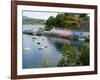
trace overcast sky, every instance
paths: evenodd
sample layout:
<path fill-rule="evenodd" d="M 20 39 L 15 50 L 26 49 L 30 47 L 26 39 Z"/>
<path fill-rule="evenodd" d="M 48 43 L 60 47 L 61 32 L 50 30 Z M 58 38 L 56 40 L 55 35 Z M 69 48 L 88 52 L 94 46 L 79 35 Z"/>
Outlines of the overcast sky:
<path fill-rule="evenodd" d="M 50 16 L 55 16 L 59 13 L 49 12 L 42 12 L 30 11 L 23 11 L 23 16 L 27 16 L 27 17 L 39 19 L 43 19 L 47 20 Z"/>
<path fill-rule="evenodd" d="M 26 16 L 31 18 L 42 19 L 47 20 L 50 16 L 54 16 L 54 17 L 59 13 L 53 12 L 44 12 L 40 11 L 42 12 L 34 11 L 23 11 L 23 16 Z M 89 14 L 88 15 L 89 17 Z"/>

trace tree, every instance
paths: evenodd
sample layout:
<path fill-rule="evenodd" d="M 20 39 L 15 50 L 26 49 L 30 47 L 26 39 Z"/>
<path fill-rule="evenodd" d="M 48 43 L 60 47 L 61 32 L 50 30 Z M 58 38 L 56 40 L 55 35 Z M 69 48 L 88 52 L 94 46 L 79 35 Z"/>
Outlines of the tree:
<path fill-rule="evenodd" d="M 65 27 L 64 17 L 66 17 L 62 14 L 58 14 L 55 19 L 55 27 Z"/>
<path fill-rule="evenodd" d="M 89 45 L 90 44 L 86 43 L 83 45 L 83 49 L 82 47 L 81 49 L 80 60 L 79 58 L 81 65 L 89 65 Z"/>
<path fill-rule="evenodd" d="M 64 66 L 77 66 L 78 64 L 77 65 L 79 57 L 78 54 L 78 52 L 73 46 L 69 44 L 70 45 L 64 45 L 62 48 L 62 52 L 63 56 L 61 60 L 59 62 L 57 66 L 61 67 Z"/>
<path fill-rule="evenodd" d="M 46 26 L 45 25 L 45 30 L 49 31 L 50 30 L 55 26 L 55 19 L 52 15 L 51 18 L 50 16 L 48 20 L 47 20 L 45 24 Z"/>
<path fill-rule="evenodd" d="M 86 14 L 80 14 L 79 17 L 81 18 L 82 17 L 86 17 L 88 15 Z"/>
<path fill-rule="evenodd" d="M 89 16 L 86 14 L 80 14 L 79 17 L 79 19 L 85 20 L 89 20 Z"/>
<path fill-rule="evenodd" d="M 61 13 L 59 14 L 55 17 L 52 16 L 50 17 L 49 18 L 46 22 L 45 25 L 46 23 L 45 30 L 51 30 L 53 27 L 60 28 L 58 27 L 63 28 L 76 29 L 79 27 L 79 18 L 76 17 L 75 14 L 69 13 Z"/>
<path fill-rule="evenodd" d="M 79 51 L 73 47 L 73 46 L 69 44 L 70 45 L 64 45 L 62 48 L 62 52 L 63 56 L 61 60 L 58 62 L 57 66 L 61 67 L 64 66 L 82 66 L 89 65 L 89 43 L 84 43 L 84 44 L 80 51 Z"/>

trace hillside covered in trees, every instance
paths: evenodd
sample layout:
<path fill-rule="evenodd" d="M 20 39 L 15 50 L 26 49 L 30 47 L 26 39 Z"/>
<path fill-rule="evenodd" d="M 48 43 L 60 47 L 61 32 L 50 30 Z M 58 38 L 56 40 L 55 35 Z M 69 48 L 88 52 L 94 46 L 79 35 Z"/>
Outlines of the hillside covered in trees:
<path fill-rule="evenodd" d="M 57 28 L 62 28 L 75 29 L 80 29 L 81 28 L 80 24 L 80 20 L 81 22 L 82 20 L 85 21 L 89 21 L 89 18 L 88 14 L 84 14 L 70 13 L 57 13 L 59 14 L 55 16 L 57 17 L 50 16 L 46 22 L 45 24 L 46 26 L 45 25 L 45 30 L 49 31 L 50 30 L 54 27 Z"/>
<path fill-rule="evenodd" d="M 26 16 L 23 16 L 23 24 L 44 24 L 45 22 L 45 20 L 41 19 L 30 18 Z"/>

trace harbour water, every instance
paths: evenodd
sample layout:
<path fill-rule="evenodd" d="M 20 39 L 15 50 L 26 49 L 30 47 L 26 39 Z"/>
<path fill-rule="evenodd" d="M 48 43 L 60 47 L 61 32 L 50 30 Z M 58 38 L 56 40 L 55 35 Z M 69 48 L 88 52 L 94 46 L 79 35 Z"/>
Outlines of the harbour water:
<path fill-rule="evenodd" d="M 72 41 L 65 39 L 61 38 L 57 38 L 44 36 L 39 36 L 33 35 L 23 34 L 23 48 L 22 52 L 23 50 L 22 57 L 23 69 L 36 68 L 42 68 L 44 67 L 44 63 L 48 63 L 48 67 L 57 67 L 58 62 L 60 61 L 63 56 L 60 47 L 62 45 L 72 44 L 76 49 L 80 49 L 82 47 L 83 43 L 83 41 Z M 45 26 L 43 25 L 23 25 L 23 30 L 39 30 L 37 29 L 42 28 Z"/>

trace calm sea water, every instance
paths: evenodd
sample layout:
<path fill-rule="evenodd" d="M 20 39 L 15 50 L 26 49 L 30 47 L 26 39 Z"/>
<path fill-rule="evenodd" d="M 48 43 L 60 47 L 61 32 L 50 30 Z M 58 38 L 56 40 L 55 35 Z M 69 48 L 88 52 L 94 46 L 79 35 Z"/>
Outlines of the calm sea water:
<path fill-rule="evenodd" d="M 49 37 L 43 36 L 39 36 L 33 35 L 23 34 L 23 50 L 22 57 L 23 69 L 32 68 L 42 68 L 45 61 L 48 62 L 48 66 L 51 67 L 56 67 L 58 62 L 61 60 L 62 56 L 61 50 L 60 49 L 60 45 L 64 45 L 64 44 L 68 45 L 66 44 L 71 44 L 77 48 L 80 48 L 82 46 L 83 42 L 81 41 L 72 41 L 60 38 Z M 41 27 L 44 27 L 44 25 L 23 25 L 23 30 L 31 30 L 35 29 L 33 30 L 37 30 Z M 34 39 L 31 38 L 35 37 L 34 38 Z"/>

